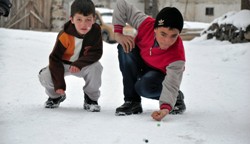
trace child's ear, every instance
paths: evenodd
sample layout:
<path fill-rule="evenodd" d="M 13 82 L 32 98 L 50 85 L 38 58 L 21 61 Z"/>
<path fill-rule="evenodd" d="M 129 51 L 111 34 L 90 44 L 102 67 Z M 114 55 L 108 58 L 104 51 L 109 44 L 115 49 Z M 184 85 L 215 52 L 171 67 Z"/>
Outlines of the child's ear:
<path fill-rule="evenodd" d="M 158 28 L 154 28 L 154 32 L 156 33 L 157 29 Z"/>
<path fill-rule="evenodd" d="M 72 24 L 74 24 L 73 19 L 72 15 L 71 17 L 70 15 L 70 20 Z"/>

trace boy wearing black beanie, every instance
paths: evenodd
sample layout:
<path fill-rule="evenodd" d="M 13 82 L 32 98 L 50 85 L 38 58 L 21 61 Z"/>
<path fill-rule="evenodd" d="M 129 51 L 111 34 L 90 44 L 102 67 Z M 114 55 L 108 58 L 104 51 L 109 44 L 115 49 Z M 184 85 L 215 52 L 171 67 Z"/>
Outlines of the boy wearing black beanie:
<path fill-rule="evenodd" d="M 186 109 L 183 92 L 179 91 L 185 65 L 185 55 L 183 43 L 179 35 L 181 33 L 183 26 L 183 18 L 179 10 L 173 7 L 166 7 L 161 10 L 155 19 L 146 15 L 130 4 L 125 1 L 127 0 L 118 0 L 113 13 L 113 21 L 115 36 L 115 38 L 119 44 L 118 47 L 118 54 L 120 69 L 123 77 L 124 95 L 124 104 L 116 109 L 116 115 L 123 115 L 138 114 L 143 112 L 141 104 L 141 96 L 152 99 L 159 100 L 159 105 L 160 109 L 155 111 L 151 114 L 152 118 L 159 121 L 169 114 L 178 114 L 183 113 Z M 136 37 L 123 35 L 123 28 L 128 23 L 135 28 L 136 28 L 138 33 Z"/>

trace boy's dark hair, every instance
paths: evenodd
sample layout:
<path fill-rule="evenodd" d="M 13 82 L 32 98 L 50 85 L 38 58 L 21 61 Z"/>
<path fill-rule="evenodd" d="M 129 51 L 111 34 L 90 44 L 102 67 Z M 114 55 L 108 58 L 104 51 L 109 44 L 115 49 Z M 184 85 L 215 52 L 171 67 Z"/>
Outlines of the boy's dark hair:
<path fill-rule="evenodd" d="M 83 16 L 89 16 L 87 15 L 93 14 L 94 17 L 95 15 L 95 8 L 94 3 L 90 0 L 74 0 L 74 1 L 71 6 L 71 17 L 72 17 L 77 13 L 85 15 Z"/>

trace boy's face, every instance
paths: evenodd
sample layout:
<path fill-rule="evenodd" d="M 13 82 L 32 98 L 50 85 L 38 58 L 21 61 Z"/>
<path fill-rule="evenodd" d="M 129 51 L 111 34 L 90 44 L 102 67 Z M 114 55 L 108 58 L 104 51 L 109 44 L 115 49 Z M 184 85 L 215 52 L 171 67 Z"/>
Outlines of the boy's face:
<path fill-rule="evenodd" d="M 156 38 L 157 41 L 161 49 L 167 49 L 172 45 L 174 44 L 177 39 L 179 35 L 179 30 L 175 28 L 172 29 L 164 27 L 157 27 L 159 28 L 155 28 L 154 30 Z"/>
<path fill-rule="evenodd" d="M 74 24 L 77 31 L 80 35 L 84 35 L 89 32 L 92 27 L 92 26 L 94 23 L 94 19 L 93 14 L 87 15 L 89 16 L 85 16 L 82 14 L 77 13 L 72 17 L 70 17 L 71 23 Z"/>

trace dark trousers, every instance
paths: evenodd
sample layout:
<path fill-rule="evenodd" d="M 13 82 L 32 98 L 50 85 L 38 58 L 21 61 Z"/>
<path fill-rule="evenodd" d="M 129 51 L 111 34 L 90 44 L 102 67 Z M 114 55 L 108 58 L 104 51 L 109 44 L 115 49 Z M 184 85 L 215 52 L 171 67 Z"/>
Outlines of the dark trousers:
<path fill-rule="evenodd" d="M 118 55 L 120 70 L 122 74 L 123 78 L 123 82 L 124 90 L 123 88 L 124 96 L 124 100 L 127 101 L 141 102 L 141 96 L 148 98 L 154 99 L 158 100 L 160 96 L 162 89 L 162 82 L 165 78 L 165 74 L 161 72 L 146 65 L 140 55 L 139 47 L 135 47 L 130 53 L 125 53 L 121 45 L 118 45 Z"/>

